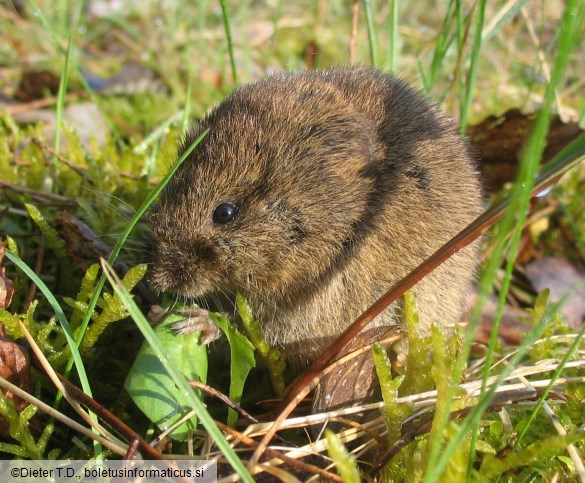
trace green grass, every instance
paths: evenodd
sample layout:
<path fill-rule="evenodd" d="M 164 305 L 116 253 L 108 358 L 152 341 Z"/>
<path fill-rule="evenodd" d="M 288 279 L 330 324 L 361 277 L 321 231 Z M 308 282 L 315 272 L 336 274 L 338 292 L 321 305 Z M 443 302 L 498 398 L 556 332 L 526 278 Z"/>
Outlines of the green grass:
<path fill-rule="evenodd" d="M 132 235 L 140 244 L 139 225 L 148 208 L 182 160 L 175 164 L 176 146 L 190 123 L 239 84 L 259 78 L 270 72 L 305 68 L 307 50 L 317 47 L 313 63 L 318 69 L 346 63 L 351 32 L 351 3 L 344 1 L 259 2 L 207 1 L 135 7 L 94 18 L 77 2 L 38 1 L 25 4 L 30 15 L 22 19 L 4 4 L 0 7 L 0 72 L 9 97 L 23 69 L 47 69 L 60 76 L 59 90 L 49 107 L 56 112 L 55 135 L 49 139 L 41 126 L 19 124 L 6 112 L 0 116 L 0 181 L 11 186 L 0 197 L 0 231 L 13 237 L 20 255 L 8 254 L 7 275 L 15 281 L 15 298 L 8 311 L 0 311 L 0 319 L 13 324 L 19 317 L 35 329 L 48 353 L 64 336 L 70 361 L 57 368 L 67 374 L 75 367 L 83 388 L 143 435 L 155 430 L 119 392 L 142 333 L 164 359 L 139 308 L 109 272 L 108 276 L 130 316 L 130 323 L 115 322 L 117 334 L 126 331 L 138 340 L 127 344 L 107 329 L 92 346 L 82 351 L 77 349 L 102 299 L 111 301 L 104 274 L 99 279 L 78 325 L 70 324 L 74 316 L 59 300 L 77 295 L 84 275 L 46 243 L 22 203 L 33 203 L 51 224 L 64 207 L 84 220 L 113 247 L 109 265 L 121 256 L 133 264 L 142 261 L 132 246 Z M 529 195 L 537 174 L 551 115 L 557 110 L 583 123 L 585 110 L 582 80 L 585 57 L 582 47 L 585 9 L 579 0 L 545 2 L 516 1 L 438 2 L 360 1 L 356 61 L 395 72 L 440 102 L 447 113 L 459 119 L 461 132 L 484 116 L 516 107 L 539 111 L 520 158 L 520 172 L 511 190 L 510 206 L 488 243 L 480 284 L 482 298 L 493 292 L 498 271 L 504 271 L 492 336 L 485 354 L 482 395 L 471 402 L 466 417 L 449 423 L 449 412 L 460 392 L 456 385 L 466 370 L 471 352 L 471 333 L 480 321 L 482 301 L 476 305 L 462 349 L 441 347 L 437 337 L 431 370 L 439 395 L 431 430 L 400 451 L 385 469 L 391 474 L 432 482 L 456 473 L 461 480 L 553 478 L 556 471 L 567 480 L 578 477 L 561 450 L 571 441 L 582 455 L 585 450 L 579 429 L 585 423 L 583 387 L 563 387 L 572 400 L 564 404 L 550 404 L 570 434 L 558 438 L 540 409 L 550 401 L 552 382 L 546 386 L 534 407 L 505 406 L 513 423 L 512 433 L 491 431 L 502 423 L 488 410 L 495 393 L 512 370 L 528 362 L 535 340 L 559 326 L 558 304 L 547 303 L 543 295 L 532 301 L 531 329 L 503 368 L 492 369 L 493 364 L 512 351 L 496 339 L 530 205 L 537 206 Z M 585 217 L 582 211 L 585 174 L 582 164 L 565 176 L 550 196 L 560 205 L 548 230 L 535 241 L 544 252 L 570 231 L 575 242 L 556 255 L 585 262 Z M 111 95 L 93 92 L 80 76 L 80 67 L 110 78 L 121 65 L 134 62 L 150 66 L 161 75 L 169 92 Z M 65 108 L 81 99 L 94 101 L 110 126 L 105 146 L 83 146 L 63 123 Z M 169 368 L 175 384 L 189 397 L 205 428 L 234 470 L 250 481 L 245 464 L 230 448 L 212 420 L 222 415 L 210 401 L 210 415 L 176 369 Z M 547 346 L 546 355 L 563 359 L 544 379 L 583 375 L 583 370 L 564 367 L 583 353 L 583 330 L 570 342 Z M 385 384 L 386 420 L 394 437 L 412 408 L 397 399 L 399 382 L 380 369 Z M 44 456 L 60 451 L 60 457 L 85 458 L 85 454 L 58 445 L 76 432 L 56 424 L 57 437 L 41 445 Z M 336 437 L 328 436 L 329 448 L 341 472 L 357 482 L 354 464 Z M 584 135 L 556 158 L 567 163 L 584 158 Z M 35 373 L 36 382 L 47 402 L 54 399 L 54 389 Z M 60 155 L 55 157 L 30 139 L 41 138 Z M 39 289 L 31 310 L 26 305 L 33 281 Z M 522 467 L 514 457 L 542 456 Z M 499 454 L 497 464 L 485 449 L 489 447 Z M 187 447 L 177 443 L 173 450 L 186 454 Z M 528 21 L 538 36 L 537 44 L 529 33 Z M 496 375 L 496 385 L 486 385 L 487 378 Z M 550 70 L 550 82 L 543 73 L 545 65 Z M 22 455 L 34 456 L 23 444 Z M 378 352 L 381 366 L 388 361 Z"/>

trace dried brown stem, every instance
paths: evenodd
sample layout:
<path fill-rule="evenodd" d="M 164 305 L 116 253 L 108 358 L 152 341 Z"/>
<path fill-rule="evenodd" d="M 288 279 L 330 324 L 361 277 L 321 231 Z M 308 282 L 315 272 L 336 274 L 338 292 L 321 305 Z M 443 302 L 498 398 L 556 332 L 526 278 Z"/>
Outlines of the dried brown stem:
<path fill-rule="evenodd" d="M 70 161 L 47 145 L 38 138 L 32 138 L 32 142 L 39 147 L 42 151 L 46 151 L 49 155 L 53 157 L 68 167 L 81 177 L 85 179 L 89 184 L 95 184 L 91 179 L 85 178 L 85 174 L 82 168 L 76 166 Z"/>
<path fill-rule="evenodd" d="M 332 364 L 322 368 L 320 371 L 311 373 L 311 380 L 306 381 L 302 385 L 296 384 L 285 399 L 286 404 L 276 419 L 259 444 L 248 464 L 249 469 L 252 470 L 268 447 L 269 443 L 278 431 L 282 424 L 300 403 L 320 382 L 324 376 L 336 370 L 341 366 L 364 353 L 371 350 L 372 343 L 343 355 Z M 392 340 L 395 336 L 391 336 L 386 340 Z M 294 390 L 298 387 L 298 393 Z M 304 376 L 308 376 L 307 371 Z"/>
<path fill-rule="evenodd" d="M 232 401 L 229 397 L 213 387 L 203 383 L 199 381 L 190 381 L 189 384 L 191 386 L 199 389 L 216 398 L 221 401 L 226 405 L 234 410 L 243 417 L 247 420 L 252 423 L 259 423 L 259 421 L 238 405 Z"/>
<path fill-rule="evenodd" d="M 315 465 L 305 463 L 294 458 L 285 455 L 278 451 L 268 448 L 267 448 L 265 452 L 269 457 L 278 459 L 302 471 L 309 473 L 317 474 L 329 481 L 344 481 L 337 475 L 327 471 Z M 230 435 L 235 439 L 249 447 L 254 448 L 258 447 L 258 442 L 251 438 L 221 423 L 217 422 L 218 427 L 225 433 Z M 253 474 L 258 473 L 253 471 Z"/>
<path fill-rule="evenodd" d="M 9 112 L 11 116 L 25 112 L 46 107 L 52 106 L 57 104 L 58 100 L 57 96 L 53 96 L 42 99 L 36 100 L 22 104 L 17 104 L 6 106 L 5 105 L 5 109 Z M 65 96 L 65 101 L 71 101 L 76 100 L 80 97 L 75 94 L 70 94 Z"/>
<path fill-rule="evenodd" d="M 77 202 L 70 198 L 55 194 L 22 187 L 12 184 L 0 179 L 0 188 L 4 188 L 17 193 L 27 194 L 36 200 L 46 203 L 54 203 L 61 206 L 77 207 Z"/>

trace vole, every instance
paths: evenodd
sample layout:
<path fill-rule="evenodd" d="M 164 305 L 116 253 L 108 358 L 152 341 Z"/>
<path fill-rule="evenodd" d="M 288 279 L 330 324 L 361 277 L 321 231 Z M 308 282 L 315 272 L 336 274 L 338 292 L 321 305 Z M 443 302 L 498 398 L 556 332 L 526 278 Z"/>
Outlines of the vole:
<path fill-rule="evenodd" d="M 455 124 L 441 113 L 436 106 L 399 78 L 364 67 L 346 67 L 323 71 L 278 74 L 236 89 L 189 133 L 184 142 L 183 151 L 208 127 L 209 133 L 178 170 L 151 213 L 152 249 L 151 284 L 157 289 L 188 297 L 213 297 L 218 294 L 230 296 L 239 290 L 247 297 L 269 343 L 280 350 L 288 361 L 299 366 L 309 363 L 373 301 L 479 215 L 482 209 L 482 194 L 466 141 L 457 133 Z M 459 320 L 478 258 L 477 243 L 455 255 L 414 287 L 421 330 L 427 334 L 433 321 L 447 326 Z M 395 303 L 372 323 L 384 325 L 400 323 L 400 307 Z"/>

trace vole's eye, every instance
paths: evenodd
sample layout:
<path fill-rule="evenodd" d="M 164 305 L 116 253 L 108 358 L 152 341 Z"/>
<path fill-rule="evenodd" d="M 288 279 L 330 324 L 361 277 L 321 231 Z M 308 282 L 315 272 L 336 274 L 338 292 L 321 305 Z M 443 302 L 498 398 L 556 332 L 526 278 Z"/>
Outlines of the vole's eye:
<path fill-rule="evenodd" d="M 218 205 L 214 210 L 212 219 L 214 223 L 219 224 L 226 224 L 234 220 L 239 212 L 239 208 L 236 204 L 229 202 L 225 202 Z"/>

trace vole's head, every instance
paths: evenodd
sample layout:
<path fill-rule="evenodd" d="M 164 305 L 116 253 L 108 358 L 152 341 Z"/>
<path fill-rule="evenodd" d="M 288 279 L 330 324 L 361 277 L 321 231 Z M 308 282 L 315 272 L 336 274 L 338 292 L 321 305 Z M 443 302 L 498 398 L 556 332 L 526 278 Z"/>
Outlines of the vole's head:
<path fill-rule="evenodd" d="M 184 149 L 205 129 L 210 127 L 210 132 L 184 163 L 164 191 L 150 218 L 153 235 L 153 262 L 151 281 L 155 288 L 189 296 L 201 296 L 217 291 L 239 290 L 269 297 L 290 297 L 296 291 L 308 289 L 337 262 L 359 231 L 373 183 L 366 166 L 377 152 L 376 126 L 347 101 L 339 90 L 317 76 L 283 75 L 244 87 L 236 91 L 206 117 L 187 138 Z"/>

